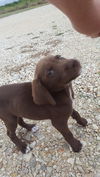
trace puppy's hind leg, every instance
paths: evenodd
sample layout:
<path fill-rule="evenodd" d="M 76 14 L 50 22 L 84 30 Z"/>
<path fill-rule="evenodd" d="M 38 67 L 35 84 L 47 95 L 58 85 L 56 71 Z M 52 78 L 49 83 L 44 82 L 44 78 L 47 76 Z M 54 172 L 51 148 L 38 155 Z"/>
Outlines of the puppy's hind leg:
<path fill-rule="evenodd" d="M 25 123 L 21 117 L 18 117 L 17 120 L 18 124 L 24 128 L 25 128 L 29 131 L 36 132 L 39 128 L 35 125 L 37 124 L 29 124 Z"/>
<path fill-rule="evenodd" d="M 72 115 L 71 115 L 73 119 L 74 119 L 78 122 L 77 123 L 85 127 L 87 124 L 87 120 L 86 119 L 81 117 L 79 113 L 75 110 L 73 109 Z"/>
<path fill-rule="evenodd" d="M 27 151 L 27 144 L 26 144 L 19 139 L 18 138 L 16 135 L 15 130 L 16 132 L 17 124 L 17 117 L 13 116 L 8 116 L 10 117 L 7 117 L 4 121 L 5 124 L 7 129 L 7 134 L 15 145 L 20 149 L 22 153 L 26 153 Z"/>

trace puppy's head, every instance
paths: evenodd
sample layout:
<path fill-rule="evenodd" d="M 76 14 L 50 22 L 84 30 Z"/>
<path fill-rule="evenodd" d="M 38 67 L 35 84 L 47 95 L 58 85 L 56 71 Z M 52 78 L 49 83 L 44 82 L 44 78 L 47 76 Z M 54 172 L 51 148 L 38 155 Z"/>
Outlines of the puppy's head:
<path fill-rule="evenodd" d="M 80 65 L 79 61 L 78 61 L 74 59 L 66 59 L 62 57 L 57 55 L 58 56 L 50 56 L 46 57 L 40 61 L 37 65 L 35 74 L 35 78 L 40 80 L 40 81 L 48 90 L 53 91 L 58 91 L 64 89 L 66 84 L 73 80 L 80 75 L 81 66 Z"/>
<path fill-rule="evenodd" d="M 35 75 L 35 79 L 34 83 L 36 81 L 50 93 L 60 91 L 64 89 L 69 82 L 73 80 L 80 75 L 81 66 L 79 62 L 80 61 L 78 61 L 74 59 L 67 59 L 62 57 L 58 55 L 54 56 L 48 56 L 39 61 L 39 62 L 36 67 Z M 34 88 L 33 91 L 34 93 Z M 39 88 L 39 85 L 38 86 Z"/>

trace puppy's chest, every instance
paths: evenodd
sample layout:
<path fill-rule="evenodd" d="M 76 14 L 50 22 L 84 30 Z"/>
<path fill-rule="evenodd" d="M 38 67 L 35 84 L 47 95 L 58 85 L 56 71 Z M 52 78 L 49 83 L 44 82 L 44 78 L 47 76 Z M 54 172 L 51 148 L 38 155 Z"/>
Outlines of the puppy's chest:
<path fill-rule="evenodd" d="M 55 93 L 54 96 L 56 103 L 57 104 L 61 104 L 59 105 L 66 104 L 72 104 L 73 99 L 72 94 L 72 92 L 70 88 L 68 88 L 66 93 L 66 90 L 62 91 L 58 93 Z"/>
<path fill-rule="evenodd" d="M 72 91 L 70 87 L 69 88 L 69 96 L 71 100 L 72 102 L 73 100 Z"/>

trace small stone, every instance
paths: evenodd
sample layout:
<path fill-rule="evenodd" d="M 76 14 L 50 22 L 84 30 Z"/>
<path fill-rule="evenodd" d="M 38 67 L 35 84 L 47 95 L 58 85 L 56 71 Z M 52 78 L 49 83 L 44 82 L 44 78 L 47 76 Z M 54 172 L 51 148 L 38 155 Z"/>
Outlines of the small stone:
<path fill-rule="evenodd" d="M 78 166 L 77 168 L 79 171 L 79 173 L 80 171 L 83 175 L 84 171 L 81 166 Z"/>
<path fill-rule="evenodd" d="M 69 174 L 69 177 L 75 177 L 75 176 L 71 171 Z"/>
<path fill-rule="evenodd" d="M 45 148 L 45 151 L 48 151 L 48 148 Z"/>
<path fill-rule="evenodd" d="M 24 156 L 23 157 L 26 162 L 30 161 L 30 160 L 32 156 L 32 152 L 31 152 L 27 154 L 22 155 Z"/>
<path fill-rule="evenodd" d="M 74 164 L 74 159 L 72 158 L 70 158 L 66 161 L 72 165 Z"/>
<path fill-rule="evenodd" d="M 97 140 L 100 141 L 100 136 L 97 136 Z"/>
<path fill-rule="evenodd" d="M 91 119 L 87 119 L 88 123 L 91 124 L 92 122 L 92 120 Z"/>
<path fill-rule="evenodd" d="M 96 173 L 93 177 L 100 177 L 100 173 Z"/>
<path fill-rule="evenodd" d="M 37 158 L 36 157 L 36 161 L 43 163 L 45 163 L 43 159 Z"/>
<path fill-rule="evenodd" d="M 100 143 L 98 143 L 97 146 L 97 151 L 100 151 Z"/>
<path fill-rule="evenodd" d="M 35 156 L 33 154 L 29 162 L 29 165 L 30 167 L 33 172 L 34 175 L 34 168 L 35 168 L 37 163 L 36 160 Z"/>
<path fill-rule="evenodd" d="M 100 115 L 96 115 L 98 116 L 95 116 L 95 119 L 99 121 L 100 121 Z"/>
<path fill-rule="evenodd" d="M 41 167 L 41 170 L 44 171 L 47 169 L 46 165 L 44 163 Z"/>
<path fill-rule="evenodd" d="M 47 167 L 48 174 L 49 173 L 51 173 L 53 169 L 51 168 L 53 167 Z"/>
<path fill-rule="evenodd" d="M 98 126 L 95 124 L 92 125 L 95 130 L 98 130 Z"/>
<path fill-rule="evenodd" d="M 2 148 L 2 144 L 0 144 L 0 148 Z"/>
<path fill-rule="evenodd" d="M 84 147 L 87 145 L 86 141 L 81 141 Z"/>
<path fill-rule="evenodd" d="M 17 177 L 17 173 L 11 173 L 11 175 L 10 173 L 11 177 Z"/>
<path fill-rule="evenodd" d="M 45 177 L 45 173 L 44 172 L 42 173 L 43 177 Z"/>
<path fill-rule="evenodd" d="M 35 133 L 39 130 L 39 127 L 37 126 L 35 126 L 32 128 L 32 132 Z"/>
<path fill-rule="evenodd" d="M 77 157 L 76 160 L 76 164 L 80 165 L 81 163 L 80 159 Z"/>
<path fill-rule="evenodd" d="M 32 137 L 32 136 L 31 132 L 27 132 L 27 134 L 25 136 L 25 140 L 30 141 L 31 141 Z"/>
<path fill-rule="evenodd" d="M 29 146 L 31 147 L 29 148 L 34 148 L 35 144 L 36 146 L 36 141 L 32 142 Z"/>
<path fill-rule="evenodd" d="M 0 170 L 3 166 L 3 162 L 1 160 L 0 165 Z"/>
<path fill-rule="evenodd" d="M 52 167 L 55 169 L 58 167 L 55 165 Z"/>
<path fill-rule="evenodd" d="M 98 105 L 100 105 L 100 100 L 98 100 Z"/>
<path fill-rule="evenodd" d="M 87 175 L 86 173 L 86 177 L 94 177 L 92 173 L 88 173 Z"/>
<path fill-rule="evenodd" d="M 64 157 L 68 156 L 67 155 L 65 151 L 62 155 Z"/>
<path fill-rule="evenodd" d="M 97 96 L 100 97 L 100 87 L 98 85 Z"/>

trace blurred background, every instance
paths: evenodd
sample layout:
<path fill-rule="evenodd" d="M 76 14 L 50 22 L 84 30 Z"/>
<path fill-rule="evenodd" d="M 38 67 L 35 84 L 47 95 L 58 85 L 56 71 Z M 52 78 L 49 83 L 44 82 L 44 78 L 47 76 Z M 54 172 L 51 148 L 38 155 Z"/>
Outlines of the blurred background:
<path fill-rule="evenodd" d="M 36 7 L 41 5 L 47 3 L 46 0 L 0 0 L 0 17 L 3 17 L 7 15 L 7 16 L 12 14 L 16 12 L 17 13 L 21 11 Z"/>

